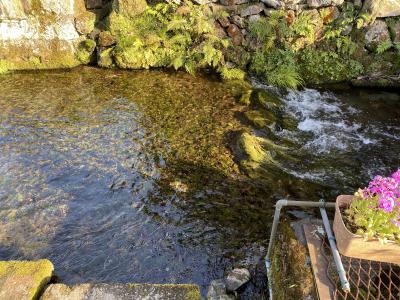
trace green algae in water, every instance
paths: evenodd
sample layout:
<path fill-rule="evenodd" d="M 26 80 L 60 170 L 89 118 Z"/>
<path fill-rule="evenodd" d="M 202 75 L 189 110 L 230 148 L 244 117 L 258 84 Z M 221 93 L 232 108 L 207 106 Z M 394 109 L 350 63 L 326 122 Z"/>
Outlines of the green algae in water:
<path fill-rule="evenodd" d="M 55 268 L 65 283 L 96 281 L 141 282 L 192 282 L 202 285 L 203 292 L 215 274 L 223 275 L 223 270 L 241 255 L 240 248 L 264 237 L 264 226 L 270 218 L 271 204 L 265 200 L 265 193 L 240 172 L 229 146 L 234 138 L 232 131 L 245 128 L 235 116 L 243 108 L 235 103 L 246 83 L 225 83 L 210 74 L 199 74 L 195 77 L 182 72 L 148 71 L 135 72 L 82 67 L 77 69 L 64 71 L 15 73 L 1 77 L 2 94 L 0 98 L 0 167 L 3 175 L 0 184 L 2 208 L 0 212 L 0 255 L 5 258 L 47 257 L 54 262 Z"/>

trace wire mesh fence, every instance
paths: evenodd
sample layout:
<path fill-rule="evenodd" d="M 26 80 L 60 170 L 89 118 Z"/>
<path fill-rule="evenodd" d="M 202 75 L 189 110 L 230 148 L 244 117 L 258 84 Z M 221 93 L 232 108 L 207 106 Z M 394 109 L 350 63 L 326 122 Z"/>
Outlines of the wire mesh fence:
<path fill-rule="evenodd" d="M 331 259 L 329 261 L 327 276 L 335 288 L 333 294 L 333 298 L 336 300 L 400 300 L 400 266 L 388 263 L 366 260 L 348 257 L 341 255 L 342 262 L 345 270 L 347 278 L 350 284 L 350 292 L 344 292 L 340 287 L 340 281 L 336 271 L 336 268 Z M 324 244 L 325 252 L 330 250 L 326 238 L 324 238 Z"/>

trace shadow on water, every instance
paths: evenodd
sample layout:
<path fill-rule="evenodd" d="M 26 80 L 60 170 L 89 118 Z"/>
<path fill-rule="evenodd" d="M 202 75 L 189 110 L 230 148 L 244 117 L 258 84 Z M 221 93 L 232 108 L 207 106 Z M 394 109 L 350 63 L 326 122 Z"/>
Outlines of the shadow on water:
<path fill-rule="evenodd" d="M 0 120 L 0 259 L 23 259 L 50 258 L 54 263 L 57 274 L 65 283 L 94 282 L 108 282 L 195 283 L 201 285 L 203 294 L 211 280 L 221 278 L 227 270 L 237 266 L 249 267 L 254 278 L 241 296 L 250 299 L 260 298 L 265 286 L 265 276 L 262 258 L 265 252 L 274 203 L 281 198 L 316 200 L 323 198 L 331 201 L 337 194 L 351 190 L 375 168 L 387 169 L 399 163 L 395 144 L 398 128 L 391 124 L 399 118 L 396 104 L 393 111 L 365 120 L 349 121 L 338 127 L 336 118 L 349 118 L 338 101 L 306 90 L 301 94 L 283 96 L 286 114 L 295 119 L 299 127 L 290 132 L 281 129 L 274 132 L 277 140 L 291 140 L 289 155 L 296 157 L 295 161 L 283 160 L 279 166 L 263 164 L 257 166 L 253 177 L 244 176 L 237 167 L 246 158 L 236 145 L 241 132 L 250 132 L 243 116 L 244 107 L 235 102 L 241 91 L 240 87 L 224 83 L 210 75 L 199 75 L 195 78 L 183 73 L 169 73 L 158 71 L 131 72 L 82 68 L 70 71 L 17 74 L 1 77 Z M 360 137 L 377 139 L 376 144 L 363 144 L 358 148 Z M 367 158 L 373 161 L 374 168 L 359 167 Z M 327 152 L 313 147 L 319 142 L 325 142 Z M 334 147 L 349 141 L 349 151 Z M 372 106 L 359 107 L 360 100 L 356 100 L 357 109 L 362 112 Z M 388 157 L 380 158 L 379 151 L 386 151 Z M 328 109 L 321 112 L 314 105 Z"/>
<path fill-rule="evenodd" d="M 1 203 L 0 220 L 1 259 L 32 259 L 45 257 L 51 259 L 61 280 L 67 283 L 90 282 L 191 282 L 199 284 L 204 292 L 210 280 L 223 277 L 225 271 L 237 265 L 251 265 L 254 273 L 265 249 L 265 233 L 272 207 L 265 196 L 266 192 L 240 173 L 227 146 L 226 136 L 232 129 L 243 127 L 234 116 L 237 107 L 234 102 L 236 88 L 224 84 L 210 76 L 200 75 L 194 78 L 182 73 L 108 71 L 85 68 L 67 72 L 59 72 L 15 74 L 0 78 L 3 90 L 0 99 L 0 199 Z M 249 293 L 261 294 L 265 281 L 260 279 L 249 286 Z"/>

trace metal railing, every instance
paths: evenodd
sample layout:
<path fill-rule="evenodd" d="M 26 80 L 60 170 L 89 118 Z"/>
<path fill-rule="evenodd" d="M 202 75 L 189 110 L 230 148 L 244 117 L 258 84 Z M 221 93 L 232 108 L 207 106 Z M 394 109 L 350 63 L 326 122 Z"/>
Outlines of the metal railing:
<path fill-rule="evenodd" d="M 265 263 L 267 271 L 268 282 L 269 290 L 269 295 L 271 300 L 273 299 L 273 294 L 271 282 L 270 269 L 270 259 L 280 218 L 280 214 L 283 207 L 291 206 L 294 207 L 319 208 L 322 216 L 323 222 L 329 241 L 330 247 L 332 251 L 332 255 L 334 259 L 338 275 L 343 291 L 348 292 L 350 289 L 350 285 L 347 279 L 346 273 L 343 266 L 340 255 L 337 249 L 334 237 L 332 233 L 329 221 L 326 212 L 325 208 L 335 208 L 335 202 L 326 202 L 321 200 L 320 202 L 302 201 L 295 201 L 282 199 L 282 200 L 277 201 L 274 216 L 269 243 L 267 254 L 265 258 Z"/>

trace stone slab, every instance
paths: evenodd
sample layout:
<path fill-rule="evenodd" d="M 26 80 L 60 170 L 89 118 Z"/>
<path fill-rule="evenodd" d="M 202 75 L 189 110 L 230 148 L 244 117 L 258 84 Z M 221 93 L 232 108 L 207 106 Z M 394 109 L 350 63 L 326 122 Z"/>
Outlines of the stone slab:
<path fill-rule="evenodd" d="M 48 287 L 40 299 L 43 300 L 87 300 L 110 299 L 126 300 L 137 299 L 156 300 L 160 299 L 167 300 L 199 300 L 201 299 L 199 287 L 197 285 L 189 284 L 103 284 L 84 284 L 69 286 L 62 284 L 53 284 Z"/>
<path fill-rule="evenodd" d="M 43 290 L 45 286 L 50 280 L 54 269 L 53 265 L 50 261 L 43 259 L 44 260 L 32 261 L 0 261 L 0 300 L 26 300 L 37 299 Z"/>

